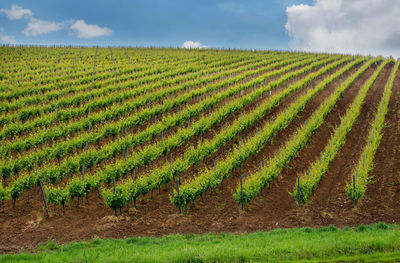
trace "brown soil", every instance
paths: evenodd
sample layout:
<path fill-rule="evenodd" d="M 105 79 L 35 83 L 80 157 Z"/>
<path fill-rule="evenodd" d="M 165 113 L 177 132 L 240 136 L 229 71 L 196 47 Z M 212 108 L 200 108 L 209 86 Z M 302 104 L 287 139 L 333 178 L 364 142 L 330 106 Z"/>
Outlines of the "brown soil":
<path fill-rule="evenodd" d="M 400 187 L 399 174 L 400 162 L 398 156 L 400 137 L 400 71 L 396 78 L 386 120 L 388 125 L 384 128 L 384 135 L 376 155 L 375 168 L 371 174 L 374 178 L 365 195 L 355 208 L 346 196 L 344 187 L 353 166 L 358 159 L 368 133 L 369 123 L 373 117 L 382 95 L 383 89 L 392 69 L 392 64 L 384 69 L 369 92 L 357 121 L 348 135 L 345 144 L 332 163 L 328 171 L 307 206 L 299 208 L 288 192 L 293 190 L 297 174 L 305 170 L 313 160 L 317 158 L 327 142 L 334 126 L 340 123 L 340 118 L 345 112 L 347 107 L 354 99 L 360 87 L 372 73 L 376 66 L 370 68 L 351 85 L 317 132 L 311 137 L 310 142 L 270 186 L 240 213 L 232 195 L 238 185 L 238 177 L 234 174 L 223 182 L 217 191 L 207 193 L 203 201 L 198 199 L 180 215 L 169 200 L 171 189 L 167 186 L 161 188 L 161 193 L 155 191 L 152 199 L 150 194 L 138 200 L 136 208 L 124 208 L 121 216 L 115 218 L 96 193 L 91 193 L 84 205 L 76 206 L 76 202 L 67 206 L 64 215 L 60 207 L 50 207 L 50 217 L 45 216 L 41 199 L 33 200 L 33 190 L 26 192 L 13 209 L 11 200 L 5 202 L 3 208 L 0 204 L 0 253 L 9 253 L 34 250 L 38 243 L 53 239 L 61 243 L 77 240 L 87 240 L 97 236 L 103 238 L 117 238 L 148 235 L 159 236 L 167 234 L 183 233 L 231 232 L 236 233 L 271 229 L 279 227 L 316 226 L 333 224 L 340 227 L 357 225 L 383 221 L 389 223 L 400 223 Z M 282 145 L 298 126 L 303 123 L 341 80 L 334 82 L 316 96 L 290 125 L 277 134 L 273 143 L 267 143 L 260 153 L 247 160 L 240 171 L 244 174 L 258 169 L 259 162 Z M 283 103 L 287 105 L 297 96 L 293 96 Z M 247 130 L 245 136 L 252 135 Z M 256 125 L 264 123 L 265 119 Z"/>

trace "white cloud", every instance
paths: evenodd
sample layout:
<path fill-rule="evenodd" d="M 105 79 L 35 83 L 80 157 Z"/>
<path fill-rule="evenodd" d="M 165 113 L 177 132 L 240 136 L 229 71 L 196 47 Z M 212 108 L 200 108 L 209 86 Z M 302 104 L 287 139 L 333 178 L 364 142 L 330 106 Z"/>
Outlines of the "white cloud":
<path fill-rule="evenodd" d="M 29 36 L 33 36 L 47 34 L 49 33 L 58 31 L 64 27 L 64 23 L 62 23 L 51 21 L 47 21 L 34 18 L 31 18 L 26 28 L 22 31 L 24 35 Z"/>
<path fill-rule="evenodd" d="M 33 14 L 30 9 L 24 9 L 21 7 L 16 5 L 12 5 L 11 8 L 12 9 L 0 9 L 0 13 L 5 13 L 10 20 L 17 20 L 22 18 L 22 17 L 26 18 L 30 18 Z"/>
<path fill-rule="evenodd" d="M 112 30 L 107 27 L 101 27 L 97 25 L 92 25 L 88 24 L 83 20 L 73 20 L 62 22 L 50 21 L 34 18 L 31 10 L 22 8 L 22 7 L 16 5 L 12 5 L 10 9 L 0 9 L 0 14 L 3 13 L 7 15 L 8 19 L 13 20 L 17 20 L 23 18 L 30 19 L 26 27 L 22 32 L 26 36 L 33 36 L 42 35 L 58 31 L 70 25 L 70 29 L 76 31 L 77 38 L 93 38 L 103 36 L 107 36 L 112 34 Z M 12 37 L 8 36 L 2 36 L 1 42 L 13 42 L 16 40 Z M 0 32 L 4 31 L 0 27 Z"/>
<path fill-rule="evenodd" d="M 289 44 L 292 49 L 299 50 L 325 52 L 333 52 L 371 55 L 400 56 L 400 1 L 388 0 L 354 0 L 350 1 L 342 0 L 316 0 L 312 6 L 302 4 L 288 7 L 286 11 L 288 19 L 286 26 L 288 32 L 291 40 Z"/>
<path fill-rule="evenodd" d="M 0 43 L 3 44 L 13 44 L 13 45 L 17 44 L 17 42 L 15 38 L 16 37 L 11 36 L 3 35 L 1 36 L 0 37 Z"/>
<path fill-rule="evenodd" d="M 188 41 L 184 42 L 181 48 L 190 49 L 204 49 L 209 48 L 208 46 L 204 45 L 201 43 L 199 42 Z"/>
<path fill-rule="evenodd" d="M 75 30 L 77 33 L 77 37 L 80 38 L 93 38 L 103 36 L 108 36 L 112 34 L 112 30 L 106 27 L 101 27 L 97 25 L 91 25 L 87 24 L 84 20 L 77 20 L 70 28 L 71 30 Z"/>

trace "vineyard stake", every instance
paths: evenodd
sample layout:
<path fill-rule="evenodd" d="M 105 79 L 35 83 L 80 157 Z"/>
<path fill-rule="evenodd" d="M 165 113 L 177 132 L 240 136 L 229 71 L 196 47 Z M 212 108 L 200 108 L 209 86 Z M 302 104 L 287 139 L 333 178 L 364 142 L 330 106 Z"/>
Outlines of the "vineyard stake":
<path fill-rule="evenodd" d="M 58 120 L 58 112 L 59 104 L 57 104 L 56 111 L 56 120 Z"/>
<path fill-rule="evenodd" d="M 48 215 L 49 215 L 47 203 L 45 192 L 40 178 L 38 180 L 41 190 L 44 203 L 47 216 Z"/>
<path fill-rule="evenodd" d="M 92 84 L 90 94 L 90 100 L 94 99 L 92 97 L 92 93 L 94 85 L 94 78 L 95 72 L 96 60 L 98 49 L 98 47 L 96 47 L 96 50 L 94 58 L 94 64 L 92 78 Z"/>
<path fill-rule="evenodd" d="M 356 171 L 356 175 L 353 175 L 353 197 L 355 193 L 355 182 L 357 173 L 357 169 Z M 354 205 L 356 205 L 356 201 L 354 197 L 353 204 Z"/>
<path fill-rule="evenodd" d="M 2 153 L 4 153 L 4 146 L 5 148 L 4 143 L 5 140 L 4 133 L 3 131 L 2 138 Z"/>
<path fill-rule="evenodd" d="M 113 180 L 113 188 L 114 194 L 116 192 L 115 177 L 114 175 Z M 114 211 L 114 215 L 117 216 L 117 211 L 115 206 Z"/>
<path fill-rule="evenodd" d="M 172 174 L 172 152 L 170 152 L 170 165 L 169 169 Z M 170 184 L 170 188 L 172 189 L 173 188 L 172 181 L 171 179 Z"/>
<path fill-rule="evenodd" d="M 298 176 L 297 185 L 297 199 L 299 206 L 300 204 L 300 176 Z"/>
<path fill-rule="evenodd" d="M 180 199 L 179 183 L 179 177 L 177 177 L 176 180 L 177 187 L 178 199 Z M 178 209 L 179 207 L 179 213 L 183 212 L 181 210 L 181 206 L 179 205 Z"/>
<path fill-rule="evenodd" d="M 241 208 L 243 211 L 244 206 L 243 199 L 243 177 L 241 172 L 240 175 L 240 182 L 241 198 L 240 202 L 241 204 Z M 240 209 L 239 210 L 240 212 Z"/>
<path fill-rule="evenodd" d="M 121 99 L 120 92 L 120 88 L 118 85 L 118 89 L 119 103 L 120 108 L 121 106 Z"/>
<path fill-rule="evenodd" d="M 115 179 L 115 175 L 113 178 L 113 189 L 115 195 L 116 190 Z M 117 216 L 117 212 L 116 207 L 113 208 L 114 212 L 114 216 Z"/>
<path fill-rule="evenodd" d="M 84 180 L 85 172 L 85 165 L 83 165 L 82 168 L 82 180 Z"/>
<path fill-rule="evenodd" d="M 37 177 L 38 167 L 38 160 L 36 157 L 35 164 L 35 177 Z M 37 188 L 37 182 L 35 183 L 34 194 L 34 200 L 36 200 Z"/>
<path fill-rule="evenodd" d="M 117 84 L 117 75 L 116 68 L 115 59 L 114 59 L 111 47 L 109 45 L 109 51 L 110 49 L 111 56 L 114 66 L 115 80 L 115 87 Z"/>

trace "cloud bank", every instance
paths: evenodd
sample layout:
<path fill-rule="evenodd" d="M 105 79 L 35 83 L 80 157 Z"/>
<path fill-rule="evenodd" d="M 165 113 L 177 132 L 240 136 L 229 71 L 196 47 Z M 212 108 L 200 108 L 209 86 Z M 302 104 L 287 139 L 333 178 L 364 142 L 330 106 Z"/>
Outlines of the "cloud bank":
<path fill-rule="evenodd" d="M 32 16 L 34 14 L 28 9 L 24 9 L 21 7 L 16 5 L 12 5 L 11 8 L 12 9 L 0 9 L 0 13 L 5 13 L 10 20 L 17 20 L 23 18 L 28 18 Z"/>
<path fill-rule="evenodd" d="M 84 20 L 78 20 L 74 22 L 74 23 L 70 28 L 71 30 L 75 30 L 77 33 L 77 37 L 80 38 L 93 38 L 103 36 L 108 36 L 112 34 L 112 30 L 106 27 L 101 27 L 97 25 L 91 25 L 87 24 Z"/>
<path fill-rule="evenodd" d="M 22 31 L 24 35 L 29 36 L 33 36 L 47 34 L 49 33 L 58 31 L 64 27 L 64 23 L 60 23 L 51 21 L 47 21 L 34 18 L 31 18 L 26 28 Z"/>
<path fill-rule="evenodd" d="M 290 37 L 290 47 L 295 50 L 359 54 L 368 55 L 378 55 L 400 57 L 400 1 L 388 0 L 354 0 L 350 1 L 340 0 L 316 0 L 312 6 L 303 4 L 287 7 L 286 12 L 288 18 L 286 28 Z"/>
<path fill-rule="evenodd" d="M 181 47 L 181 48 L 190 49 L 204 49 L 209 48 L 208 46 L 201 44 L 203 43 L 191 41 L 187 41 L 185 42 L 184 42 L 182 46 Z"/>
<path fill-rule="evenodd" d="M 107 27 L 101 27 L 97 25 L 93 24 L 87 24 L 83 19 L 77 20 L 72 20 L 63 22 L 49 21 L 44 20 L 33 17 L 33 13 L 31 10 L 22 8 L 22 7 L 16 5 L 12 5 L 10 9 L 0 9 L 0 14 L 5 14 L 9 20 L 18 20 L 22 18 L 30 19 L 26 27 L 22 32 L 26 36 L 34 36 L 43 35 L 51 33 L 56 32 L 70 25 L 69 29 L 75 31 L 78 38 L 94 38 L 102 36 L 108 36 L 112 34 L 112 30 Z M 0 41 L 7 44 L 15 44 L 16 42 L 14 37 L 10 36 L 1 36 Z"/>

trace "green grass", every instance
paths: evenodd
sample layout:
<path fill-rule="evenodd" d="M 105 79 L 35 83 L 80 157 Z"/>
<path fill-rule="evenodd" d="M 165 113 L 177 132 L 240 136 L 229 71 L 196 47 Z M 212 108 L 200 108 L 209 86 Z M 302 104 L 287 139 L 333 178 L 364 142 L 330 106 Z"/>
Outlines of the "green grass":
<path fill-rule="evenodd" d="M 373 225 L 339 229 L 333 226 L 314 229 L 310 228 L 278 229 L 268 232 L 259 232 L 235 235 L 231 234 L 181 235 L 172 235 L 159 238 L 147 237 L 131 238 L 116 240 L 112 239 L 104 240 L 96 238 L 88 242 L 74 242 L 64 245 L 59 245 L 53 241 L 38 246 L 38 252 L 34 254 L 25 253 L 0 256 L 0 262 L 290 262 L 294 261 L 303 262 L 400 262 L 400 226 L 379 223 Z"/>

